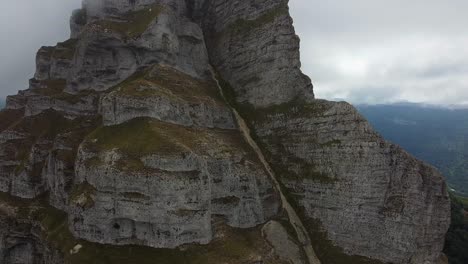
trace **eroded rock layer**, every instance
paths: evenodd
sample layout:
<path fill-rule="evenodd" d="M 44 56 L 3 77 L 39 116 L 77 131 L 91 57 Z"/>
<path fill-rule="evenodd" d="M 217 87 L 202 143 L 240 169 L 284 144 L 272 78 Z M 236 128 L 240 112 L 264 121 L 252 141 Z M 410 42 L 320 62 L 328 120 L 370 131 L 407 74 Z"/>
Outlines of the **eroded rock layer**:
<path fill-rule="evenodd" d="M 206 0 L 203 4 L 199 3 L 198 10 L 195 6 L 194 16 L 202 22 L 211 62 L 221 74 L 223 79 L 230 83 L 234 90 L 237 102 L 247 103 L 260 107 L 288 102 L 298 96 L 310 99 L 314 98 L 311 80 L 300 71 L 301 64 L 299 56 L 299 39 L 295 34 L 288 8 L 288 0 L 260 0 L 252 1 Z"/>
<path fill-rule="evenodd" d="M 175 263 L 306 263 L 311 259 L 302 239 L 302 246 L 280 197 L 287 197 L 306 228 L 321 263 L 437 263 L 449 221 L 449 204 L 444 181 L 437 171 L 415 159 L 399 148 L 384 141 L 350 105 L 315 100 L 310 79 L 300 72 L 299 40 L 294 31 L 286 0 L 225 1 L 219 0 L 84 0 L 82 9 L 75 11 L 71 18 L 71 39 L 55 46 L 40 48 L 36 58 L 37 69 L 28 89 L 8 98 L 6 108 L 0 114 L 0 263 L 7 263 Z M 263 154 L 246 141 L 233 106 L 247 122 Z M 271 166 L 265 166 L 259 156 L 267 158 Z"/>
<path fill-rule="evenodd" d="M 372 259 L 390 263 L 437 263 L 442 249 L 447 228 L 448 215 L 447 192 L 443 177 L 434 168 L 420 162 L 400 148 L 385 141 L 375 132 L 364 118 L 349 104 L 316 100 L 309 102 L 298 100 L 291 103 L 257 110 L 253 115 L 246 112 L 258 138 L 290 198 L 300 212 L 312 237 L 316 238 L 315 243 L 317 254 L 331 263 L 346 263 L 350 260 L 342 260 L 343 254 L 363 256 Z M 358 262 L 371 261 L 355 257 Z M 326 256 L 324 252 L 334 252 Z"/>

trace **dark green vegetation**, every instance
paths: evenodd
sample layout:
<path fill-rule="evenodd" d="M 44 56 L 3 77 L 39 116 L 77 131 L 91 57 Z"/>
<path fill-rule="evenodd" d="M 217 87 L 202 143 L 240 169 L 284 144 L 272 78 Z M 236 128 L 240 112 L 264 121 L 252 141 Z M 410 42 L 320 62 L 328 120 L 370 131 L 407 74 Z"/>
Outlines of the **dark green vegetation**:
<path fill-rule="evenodd" d="M 213 103 L 225 105 L 224 101 L 220 95 L 216 84 L 212 81 L 206 81 L 194 78 L 188 75 L 169 67 L 160 65 L 151 68 L 139 71 L 129 78 L 113 88 L 118 95 L 122 96 L 139 97 L 143 98 L 155 96 L 156 97 L 164 97 L 173 100 L 182 100 L 193 103 Z"/>
<path fill-rule="evenodd" d="M 456 190 L 457 193 L 468 196 L 468 109 L 453 110 L 431 107 L 425 107 L 414 104 L 397 104 L 393 105 L 359 106 L 358 109 L 370 122 L 386 139 L 398 144 L 415 156 L 437 167 L 446 177 L 450 187 Z"/>
<path fill-rule="evenodd" d="M 119 125 L 104 127 L 99 128 L 89 135 L 87 140 L 84 146 L 92 152 L 99 153 L 116 149 L 124 156 L 121 160 L 120 168 L 126 170 L 137 170 L 141 171 L 145 167 L 141 161 L 142 157 L 154 154 L 165 156 L 179 156 L 185 153 L 193 152 L 202 155 L 206 155 L 220 157 L 234 155 L 240 151 L 244 151 L 245 158 L 258 162 L 257 157 L 238 132 L 234 130 L 213 129 L 199 128 L 192 128 L 163 122 L 148 118 L 136 118 Z M 102 161 L 98 159 L 88 161 L 90 165 L 102 165 Z M 209 150 L 206 146 L 210 146 Z"/>
<path fill-rule="evenodd" d="M 226 156 L 243 151 L 249 159 L 257 161 L 257 157 L 238 132 L 230 130 L 193 128 L 157 121 L 150 118 L 137 118 L 119 125 L 104 127 L 99 128 L 89 135 L 85 145 L 91 152 L 100 153 L 117 149 L 123 156 L 118 165 L 120 169 L 132 171 L 136 170 L 141 171 L 145 168 L 141 158 L 152 154 L 178 156 L 184 153 L 193 152 L 204 155 L 208 153 L 199 153 L 211 144 L 212 150 L 209 155 Z M 169 67 L 161 66 L 156 66 L 141 70 L 126 80 L 112 88 L 112 93 L 122 97 L 142 98 L 155 97 L 163 97 L 175 102 L 216 105 L 227 108 L 226 103 L 220 94 L 215 82 L 196 79 Z M 87 161 L 89 166 L 98 166 L 103 164 L 99 156 Z"/>
<path fill-rule="evenodd" d="M 310 162 L 297 157 L 289 152 L 281 143 L 287 141 L 288 134 L 274 137 L 270 136 L 262 138 L 262 141 L 257 140 L 257 141 L 263 150 L 272 167 L 276 174 L 282 182 L 287 182 L 292 180 L 296 182 L 300 182 L 304 180 L 309 180 L 323 184 L 332 184 L 336 182 L 336 180 L 325 173 L 320 172 L 314 164 Z M 267 150 L 270 149 L 278 149 L 280 154 L 274 154 Z M 284 166 L 284 164 L 288 164 L 290 166 Z M 293 171 L 292 168 L 296 168 Z"/>
<path fill-rule="evenodd" d="M 237 98 L 236 92 L 232 86 L 217 73 L 216 77 L 218 80 L 223 92 L 224 97 L 231 107 L 235 108 L 243 118 L 244 118 L 251 129 L 255 127 L 255 125 L 260 125 L 266 122 L 278 119 L 303 118 L 313 118 L 322 116 L 324 112 L 330 108 L 330 105 L 325 102 L 327 101 L 317 100 L 313 103 L 306 102 L 300 98 L 296 98 L 288 102 L 282 104 L 261 108 L 256 108 L 248 102 L 239 103 L 236 98 Z"/>
<path fill-rule="evenodd" d="M 64 60 L 71 60 L 73 59 L 78 41 L 77 39 L 70 39 L 66 41 L 58 43 L 55 47 L 43 47 L 39 50 L 38 54 L 47 56 L 49 58 Z"/>
<path fill-rule="evenodd" d="M 306 217 L 304 223 L 310 235 L 314 249 L 316 253 L 318 258 L 324 263 L 343 264 L 383 264 L 382 262 L 365 257 L 361 256 L 352 255 L 352 256 L 346 254 L 343 249 L 339 247 L 334 245 L 332 241 L 328 239 L 328 235 L 326 231 L 324 231 L 322 226 L 319 220 L 312 219 Z"/>
<path fill-rule="evenodd" d="M 85 25 L 87 22 L 87 10 L 83 8 L 76 11 L 75 16 L 75 23 L 77 23 L 79 25 Z"/>
<path fill-rule="evenodd" d="M 62 79 L 48 79 L 50 80 L 36 81 L 36 85 L 40 88 L 32 90 L 37 94 L 48 97 L 55 100 L 62 101 L 72 104 L 76 104 L 82 102 L 88 96 L 94 95 L 96 101 L 98 98 L 98 93 L 93 90 L 82 90 L 75 94 L 67 93 L 69 92 L 64 91 L 66 87 L 66 80 Z"/>
<path fill-rule="evenodd" d="M 137 38 L 141 36 L 148 28 L 150 24 L 154 21 L 163 10 L 163 7 L 159 5 L 154 5 L 147 8 L 134 12 L 130 12 L 124 15 L 122 20 L 101 20 L 95 23 L 105 30 L 109 30 L 120 34 L 126 37 L 133 38 Z"/>
<path fill-rule="evenodd" d="M 444 249 L 444 253 L 446 254 L 449 259 L 449 264 L 464 264 L 468 263 L 468 199 L 451 194 L 451 225 L 448 232 L 446 236 L 446 241 Z"/>
<path fill-rule="evenodd" d="M 383 264 L 382 262 L 359 256 L 350 256 L 344 253 L 343 249 L 336 246 L 328 238 L 327 232 L 323 228 L 320 222 L 306 215 L 305 209 L 296 202 L 301 199 L 293 195 L 294 190 L 289 188 L 283 184 L 291 180 L 297 181 L 303 179 L 313 180 L 322 184 L 334 184 L 336 180 L 328 175 L 317 170 L 315 165 L 296 157 L 295 155 L 289 154 L 283 143 L 291 139 L 291 135 L 283 129 L 280 131 L 275 131 L 274 136 L 269 136 L 259 137 L 255 132 L 255 127 L 260 126 L 265 123 L 272 122 L 279 119 L 287 120 L 293 118 L 321 118 L 331 105 L 325 101 L 317 100 L 311 103 L 306 103 L 299 98 L 290 102 L 278 105 L 274 105 L 269 107 L 256 109 L 251 105 L 247 103 L 237 103 L 234 89 L 224 80 L 218 75 L 219 82 L 223 90 L 223 94 L 230 105 L 235 108 L 246 121 L 251 130 L 252 136 L 259 145 L 282 184 L 282 191 L 303 221 L 304 225 L 310 236 L 313 247 L 318 257 L 323 263 L 344 264 Z M 341 140 L 333 140 L 320 144 L 311 139 L 311 143 L 315 143 L 317 147 L 328 148 L 341 144 Z M 281 164 L 293 164 L 297 169 L 293 171 Z M 279 154 L 271 153 L 268 149 L 277 149 Z"/>
<path fill-rule="evenodd" d="M 190 264 L 243 263 L 258 255 L 263 255 L 267 256 L 271 249 L 269 245 L 262 239 L 261 227 L 249 229 L 236 229 L 225 226 L 221 227 L 224 236 L 216 239 L 208 245 L 189 245 L 176 249 L 157 249 L 140 246 L 119 246 L 103 245 L 75 239 L 68 228 L 68 220 L 66 214 L 48 205 L 46 196 L 33 200 L 28 200 L 12 197 L 4 193 L 0 193 L 0 205 L 15 209 L 12 214 L 0 212 L 0 217 L 30 222 L 40 227 L 41 233 L 37 235 L 49 242 L 51 247 L 58 249 L 64 257 L 64 264 L 113 264 L 117 263 L 134 264 Z M 71 250 L 78 244 L 83 245 L 77 254 L 71 254 Z M 277 260 L 270 259 L 265 263 L 281 263 Z"/>
<path fill-rule="evenodd" d="M 196 135 L 188 132 L 186 128 L 173 125 L 167 125 L 163 123 L 146 118 L 137 118 L 116 126 L 102 127 L 92 133 L 89 138 L 99 150 L 111 150 L 115 148 L 122 152 L 131 156 L 139 157 L 158 153 L 173 154 L 182 153 L 187 150 L 183 140 L 194 142 Z"/>
<path fill-rule="evenodd" d="M 329 109 L 330 106 L 323 101 L 317 100 L 313 102 L 305 102 L 300 98 L 298 98 L 289 102 L 277 105 L 273 105 L 265 108 L 254 109 L 254 108 L 246 103 L 241 106 L 241 111 L 252 122 L 260 125 L 264 122 L 272 121 L 278 118 L 286 120 L 293 118 L 314 118 L 321 117 L 325 111 Z"/>
<path fill-rule="evenodd" d="M 274 105 L 262 108 L 256 108 L 251 104 L 247 102 L 239 103 L 236 98 L 237 98 L 236 92 L 232 86 L 217 73 L 216 77 L 223 91 L 224 98 L 233 109 L 234 107 L 245 120 L 251 129 L 257 125 L 261 125 L 266 122 L 273 121 L 279 119 L 283 119 L 287 120 L 293 118 L 315 118 L 323 116 L 324 112 L 328 110 L 331 106 L 327 101 L 321 100 L 316 100 L 312 103 L 304 101 L 302 98 L 296 98 L 288 102 L 282 104 Z M 253 135 L 255 139 L 257 137 Z"/>
<path fill-rule="evenodd" d="M 351 256 L 344 253 L 343 249 L 334 245 L 332 241 L 328 239 L 328 233 L 324 230 L 320 221 L 312 218 L 307 215 L 303 206 L 299 205 L 296 201 L 298 200 L 292 193 L 282 191 L 286 194 L 287 199 L 302 220 L 304 225 L 310 236 L 312 245 L 317 256 L 322 263 L 339 264 L 384 264 L 382 262 L 365 257 L 355 255 Z M 282 186 L 283 191 L 288 189 L 284 186 Z"/>
<path fill-rule="evenodd" d="M 186 127 L 158 121 L 148 118 L 137 118 L 120 125 L 99 128 L 88 137 L 95 142 L 95 146 L 103 150 L 109 150 L 116 148 L 125 153 L 136 156 L 143 156 L 153 154 L 178 154 L 192 150 L 199 151 L 201 146 L 209 143 L 213 144 L 217 151 L 222 151 L 223 149 L 228 152 L 242 146 L 242 137 L 235 131 L 216 129 L 199 129 Z"/>
<path fill-rule="evenodd" d="M 15 150 L 11 152 L 14 156 L 14 160 L 20 161 L 20 165 L 17 166 L 15 170 L 17 175 L 24 170 L 30 159 L 30 154 L 34 145 L 41 139 L 54 139 L 58 134 L 70 131 L 79 124 L 65 118 L 57 112 L 52 110 L 48 110 L 34 117 L 26 117 L 17 122 L 12 124 L 10 128 L 19 133 L 30 135 L 29 137 L 22 139 L 16 143 Z M 40 171 L 42 167 L 38 167 L 36 173 L 31 173 L 31 175 L 40 175 Z M 8 152 L 8 146 L 6 148 Z"/>
<path fill-rule="evenodd" d="M 98 118 L 78 118 L 74 120 L 67 119 L 60 113 L 53 110 L 47 110 L 35 116 L 23 117 L 23 111 L 15 110 L 6 110 L 0 112 L 0 118 L 7 122 L 1 123 L 0 130 L 9 129 L 18 133 L 28 135 L 28 137 L 11 140 L 3 146 L 5 154 L 12 160 L 20 163 L 14 168 L 14 172 L 18 175 L 23 172 L 27 172 L 30 177 L 38 180 L 46 161 L 38 161 L 31 158 L 30 154 L 32 151 L 33 147 L 43 150 L 50 150 L 53 146 L 49 143 L 45 145 L 44 141 L 49 142 L 59 136 L 67 133 L 71 133 L 68 141 L 63 143 L 70 144 L 71 150 L 59 150 L 52 152 L 57 158 L 70 164 L 74 162 L 75 153 L 80 141 L 88 131 L 89 127 L 95 126 L 95 123 L 99 122 Z M 64 168 L 67 170 L 71 168 Z"/>
<path fill-rule="evenodd" d="M 293 118 L 316 118 L 321 116 L 330 106 L 324 101 L 317 100 L 312 103 L 307 103 L 299 98 L 283 104 L 262 108 L 256 108 L 248 103 L 238 103 L 236 99 L 236 95 L 234 90 L 230 84 L 224 80 L 217 74 L 218 81 L 223 90 L 223 94 L 230 106 L 236 109 L 245 120 L 251 131 L 251 136 L 261 148 L 267 159 L 280 179 L 289 180 L 297 180 L 306 179 L 326 184 L 331 184 L 337 181 L 328 175 L 317 170 L 316 166 L 310 162 L 299 158 L 289 152 L 282 143 L 287 142 L 292 138 L 286 129 L 282 128 L 267 136 L 259 137 L 254 130 L 257 126 L 261 127 L 263 123 L 270 122 L 281 119 L 286 120 Z M 317 147 L 326 148 L 332 147 L 342 142 L 338 140 L 333 140 L 319 145 L 314 139 L 310 139 L 311 143 L 315 143 Z M 267 150 L 274 149 L 278 150 L 281 155 L 276 155 Z M 291 166 L 282 166 L 282 164 L 294 164 Z M 296 167 L 294 171 L 289 168 Z"/>
<path fill-rule="evenodd" d="M 468 209 L 468 197 L 458 196 L 457 195 L 457 199 L 461 202 L 462 202 L 465 207 L 465 209 Z"/>
<path fill-rule="evenodd" d="M 228 26 L 224 33 L 228 32 L 234 34 L 246 33 L 254 29 L 259 28 L 275 21 L 275 19 L 281 15 L 288 15 L 288 5 L 281 4 L 276 7 L 268 10 L 268 11 L 257 18 L 253 20 L 239 19 L 234 22 Z"/>
<path fill-rule="evenodd" d="M 256 29 L 260 29 L 271 24 L 273 22 L 279 17 L 282 16 L 289 15 L 289 9 L 287 4 L 280 4 L 275 7 L 269 9 L 258 17 L 251 19 L 247 19 L 241 18 L 234 21 L 227 25 L 222 31 L 216 32 L 211 32 L 211 38 L 216 39 L 221 39 L 227 37 L 233 37 L 240 38 L 248 34 L 254 33 Z"/>
<path fill-rule="evenodd" d="M 94 206 L 94 198 L 96 191 L 97 191 L 95 187 L 86 182 L 76 185 L 74 185 L 70 195 L 70 201 L 82 207 L 83 208 L 90 208 Z"/>
<path fill-rule="evenodd" d="M 0 124 L 0 132 L 8 128 L 14 124 L 17 123 L 24 114 L 24 110 L 17 110 L 5 109 L 1 111 L 0 112 L 0 120 L 2 120 L 2 122 Z"/>
<path fill-rule="evenodd" d="M 76 49 L 77 41 L 76 39 L 70 39 L 64 42 L 58 43 L 52 56 L 54 58 L 60 59 L 69 60 L 73 59 Z"/>

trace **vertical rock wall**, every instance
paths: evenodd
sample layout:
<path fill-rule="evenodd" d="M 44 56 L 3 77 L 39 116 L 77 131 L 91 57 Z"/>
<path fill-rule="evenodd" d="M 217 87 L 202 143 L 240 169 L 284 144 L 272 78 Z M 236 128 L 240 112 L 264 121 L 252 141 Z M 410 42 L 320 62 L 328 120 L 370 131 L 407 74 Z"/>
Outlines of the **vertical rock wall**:
<path fill-rule="evenodd" d="M 41 47 L 36 58 L 37 69 L 28 89 L 8 98 L 6 109 L 0 112 L 0 218 L 34 227 L 22 229 L 0 229 L 0 248 L 4 263 L 58 263 L 50 242 L 73 264 L 83 255 L 69 255 L 78 239 L 107 245 L 102 252 L 115 252 L 113 246 L 147 246 L 155 248 L 173 248 L 171 255 L 197 262 L 204 256 L 228 263 L 282 263 L 292 259 L 294 263 L 303 263 L 301 248 L 293 248 L 289 254 L 277 248 L 279 241 L 269 241 L 275 237 L 286 237 L 285 231 L 274 235 L 269 228 L 274 218 L 286 228 L 289 224 L 281 211 L 279 195 L 258 158 L 241 135 L 230 107 L 235 107 L 248 123 L 255 139 L 273 168 L 285 194 L 305 223 L 321 263 L 437 263 L 449 221 L 449 202 L 443 178 L 435 169 L 415 159 L 401 149 L 383 140 L 349 104 L 315 100 L 310 79 L 300 72 L 299 39 L 295 34 L 286 0 L 186 0 L 84 0 L 82 9 L 74 12 L 70 21 L 72 38 L 54 47 Z M 217 72 L 229 104 L 220 95 L 212 76 L 212 70 Z M 25 206 L 29 209 L 27 218 L 5 213 Z M 294 235 L 289 234 L 288 248 L 298 246 Z M 67 235 L 68 245 L 57 239 L 56 232 Z M 19 206 L 5 197 L 25 198 Z M 149 250 L 152 256 L 167 258 L 161 251 Z M 61 215 L 58 221 L 43 215 Z M 191 254 L 179 252 L 181 246 Z M 263 225 L 265 240 L 259 231 Z"/>
<path fill-rule="evenodd" d="M 297 97 L 314 98 L 311 80 L 300 71 L 301 62 L 299 56 L 299 39 L 295 34 L 288 8 L 288 1 L 282 0 L 229 1 L 224 0 L 209 0 L 195 4 L 193 16 L 202 22 L 211 63 L 226 81 L 230 83 L 238 102 L 251 104 L 260 107 L 287 102 Z"/>

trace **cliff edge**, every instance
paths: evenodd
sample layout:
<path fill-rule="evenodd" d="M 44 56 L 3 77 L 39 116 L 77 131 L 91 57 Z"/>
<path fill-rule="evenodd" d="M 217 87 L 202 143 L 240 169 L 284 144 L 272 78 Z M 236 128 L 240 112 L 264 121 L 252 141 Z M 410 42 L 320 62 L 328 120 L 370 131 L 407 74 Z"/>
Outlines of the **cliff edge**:
<path fill-rule="evenodd" d="M 338 264 L 356 263 L 443 264 L 442 248 L 450 220 L 450 204 L 444 179 L 436 169 L 417 160 L 400 148 L 387 142 L 374 132 L 366 120 L 349 104 L 314 99 L 312 81 L 300 71 L 299 39 L 295 34 L 286 0 L 111 0 L 84 0 L 82 9 L 75 11 L 70 20 L 72 38 L 53 47 L 41 47 L 36 56 L 36 71 L 28 89 L 7 98 L 7 106 L 0 114 L 0 263 L 26 263 L 310 263 Z"/>

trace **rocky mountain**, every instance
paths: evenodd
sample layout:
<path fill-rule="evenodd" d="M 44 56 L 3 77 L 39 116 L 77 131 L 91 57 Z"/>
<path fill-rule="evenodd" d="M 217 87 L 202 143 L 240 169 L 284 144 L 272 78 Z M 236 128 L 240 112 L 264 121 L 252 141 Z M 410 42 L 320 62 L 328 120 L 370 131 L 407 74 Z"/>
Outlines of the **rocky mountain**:
<path fill-rule="evenodd" d="M 454 109 L 429 106 L 418 104 L 391 104 L 389 105 L 364 105 L 358 106 L 359 111 L 364 115 L 375 128 L 380 133 L 387 139 L 401 146 L 420 159 L 433 165 L 440 170 L 447 179 L 449 186 L 461 195 L 468 196 L 468 147 L 468 109 Z"/>
<path fill-rule="evenodd" d="M 450 220 L 450 204 L 445 183 L 439 172 L 381 138 L 351 105 L 315 99 L 310 79 L 300 72 L 299 39 L 295 34 L 286 0 L 84 0 L 82 9 L 75 11 L 71 18 L 71 38 L 55 47 L 42 47 L 36 55 L 37 69 L 28 89 L 8 98 L 6 109 L 0 112 L 0 263 L 310 263 L 444 263 L 442 248 Z"/>

